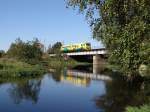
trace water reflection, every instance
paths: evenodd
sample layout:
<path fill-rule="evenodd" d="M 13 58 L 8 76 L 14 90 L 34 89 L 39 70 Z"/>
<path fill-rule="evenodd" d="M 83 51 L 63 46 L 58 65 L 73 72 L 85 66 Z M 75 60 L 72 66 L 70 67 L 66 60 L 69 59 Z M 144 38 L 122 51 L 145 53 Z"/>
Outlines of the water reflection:
<path fill-rule="evenodd" d="M 106 94 L 101 96 L 97 96 L 94 101 L 95 101 L 97 107 L 101 109 L 103 108 L 105 111 L 106 112 L 120 112 L 124 111 L 125 107 L 129 106 L 137 106 L 142 105 L 146 103 L 150 102 L 150 94 L 146 94 L 149 93 L 150 93 L 150 91 L 147 89 L 142 90 L 140 87 L 141 85 L 141 83 L 134 83 L 130 84 L 125 82 L 125 81 L 120 78 L 116 79 L 118 80 L 114 80 L 110 83 L 106 83 Z M 150 83 L 145 84 L 148 85 L 150 84 Z"/>
<path fill-rule="evenodd" d="M 84 71 L 72 69 L 68 69 L 66 68 L 62 70 L 60 69 L 54 70 L 56 71 L 52 73 L 55 75 L 52 75 L 52 78 L 57 82 L 63 82 L 73 84 L 77 86 L 89 86 L 91 82 L 91 80 L 101 80 L 108 81 L 112 81 L 112 78 L 109 76 L 102 74 L 95 73 Z M 54 71 L 53 69 L 52 71 Z"/>
<path fill-rule="evenodd" d="M 2 79 L 0 80 L 2 88 L 4 86 L 2 85 L 8 84 L 6 83 L 10 84 L 7 90 L 8 93 L 10 97 L 13 101 L 15 104 L 19 104 L 24 101 L 26 100 L 27 101 L 31 101 L 33 103 L 37 103 L 38 101 L 39 94 L 40 90 L 41 82 L 41 77 L 37 77 L 39 78 L 26 78 L 22 79 L 24 78 L 19 79 L 21 78 L 9 79 L 10 78 L 6 79 Z"/>
<path fill-rule="evenodd" d="M 41 80 L 37 80 L 33 79 L 34 80 L 28 80 L 20 83 L 12 84 L 8 90 L 10 96 L 13 100 L 15 104 L 19 104 L 20 103 L 24 100 L 33 101 L 31 102 L 36 103 L 38 100 L 39 92 L 40 90 Z"/>
<path fill-rule="evenodd" d="M 126 81 L 120 74 L 116 73 L 110 73 L 112 74 L 105 72 L 107 73 L 102 74 L 104 69 L 103 68 L 98 70 L 97 71 L 98 67 L 94 67 L 93 69 L 93 73 L 90 71 L 85 72 L 84 70 L 77 70 L 77 68 L 73 69 L 66 69 L 61 71 L 59 75 L 59 81 L 71 84 L 78 86 L 82 86 L 87 87 L 90 85 L 93 80 L 102 81 L 102 80 L 105 81 L 105 89 L 106 93 L 102 95 L 94 96 L 93 95 L 93 100 L 97 108 L 101 109 L 99 110 L 104 110 L 104 112 L 123 112 L 127 106 L 137 106 L 142 105 L 146 103 L 150 102 L 150 82 L 148 81 L 145 82 L 143 86 L 143 82 L 126 82 Z"/>
<path fill-rule="evenodd" d="M 89 78 L 76 76 L 72 75 L 72 73 L 70 72 L 66 73 L 68 74 L 61 75 L 61 82 L 69 83 L 77 86 L 85 86 L 85 87 L 90 85 L 90 81 L 91 81 Z"/>
<path fill-rule="evenodd" d="M 55 82 L 60 82 L 61 80 L 61 78 L 62 68 L 59 68 L 55 69 L 50 69 L 50 71 L 53 75 L 52 76 L 53 80 L 57 81 Z"/>

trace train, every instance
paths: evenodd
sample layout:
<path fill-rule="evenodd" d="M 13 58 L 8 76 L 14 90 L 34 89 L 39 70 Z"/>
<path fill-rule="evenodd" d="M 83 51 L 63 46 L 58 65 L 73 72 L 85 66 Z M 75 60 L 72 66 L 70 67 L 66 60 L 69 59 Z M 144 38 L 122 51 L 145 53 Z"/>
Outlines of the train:
<path fill-rule="evenodd" d="M 61 52 L 65 52 L 64 53 L 68 52 L 72 52 L 85 51 L 91 50 L 91 44 L 87 42 L 85 43 L 81 43 L 75 44 L 65 45 L 61 46 Z"/>

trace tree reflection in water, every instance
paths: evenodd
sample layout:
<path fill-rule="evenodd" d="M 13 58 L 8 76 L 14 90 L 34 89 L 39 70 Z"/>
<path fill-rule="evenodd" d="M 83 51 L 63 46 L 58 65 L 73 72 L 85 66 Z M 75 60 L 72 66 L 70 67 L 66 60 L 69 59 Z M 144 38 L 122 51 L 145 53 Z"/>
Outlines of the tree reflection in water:
<path fill-rule="evenodd" d="M 13 83 L 9 89 L 8 90 L 9 93 L 11 98 L 12 98 L 15 104 L 19 104 L 24 100 L 32 101 L 33 103 L 37 103 L 40 90 L 41 83 L 41 79 L 29 79 L 31 80 L 27 80 L 22 82 L 17 83 Z"/>
<path fill-rule="evenodd" d="M 122 78 L 119 78 L 115 79 L 111 82 L 106 83 L 106 94 L 102 96 L 97 96 L 99 97 L 94 98 L 94 100 L 96 104 L 97 108 L 104 109 L 105 112 L 124 112 L 124 109 L 128 106 L 137 106 L 142 105 L 149 102 L 150 100 L 150 90 L 148 88 L 150 88 L 150 82 L 145 82 L 144 89 L 141 88 L 142 85 L 143 87 L 142 83 L 139 83 L 135 82 L 129 83 L 125 82 Z M 149 84 L 149 87 L 148 86 Z"/>
<path fill-rule="evenodd" d="M 54 75 L 51 75 L 54 81 L 55 80 L 56 82 L 60 82 L 61 80 L 62 70 L 64 69 L 60 68 L 58 68 L 54 70 L 55 71 L 51 73 Z"/>

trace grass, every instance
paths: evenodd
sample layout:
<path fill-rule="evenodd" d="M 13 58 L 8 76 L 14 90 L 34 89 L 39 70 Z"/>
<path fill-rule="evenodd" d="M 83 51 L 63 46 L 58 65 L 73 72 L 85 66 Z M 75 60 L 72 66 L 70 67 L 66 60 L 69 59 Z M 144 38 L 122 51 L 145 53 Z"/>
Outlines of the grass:
<path fill-rule="evenodd" d="M 10 77 L 4 78 L 0 78 L 0 84 L 11 83 L 20 83 L 20 84 L 29 80 L 35 80 L 33 79 L 40 80 L 42 77 L 42 73 L 41 75 L 35 76 L 21 77 Z"/>
<path fill-rule="evenodd" d="M 58 68 L 67 67 L 72 67 L 76 66 L 80 64 L 81 65 L 88 64 L 86 63 L 81 63 L 77 62 L 74 60 L 73 59 L 65 60 L 63 58 L 57 57 L 53 57 L 55 58 L 47 58 L 43 60 L 43 61 L 36 65 L 32 65 L 21 61 L 15 60 L 17 59 L 7 58 L 0 58 L 0 77 L 6 78 L 10 77 L 8 78 L 21 77 L 25 77 L 36 76 L 42 74 L 50 68 L 54 69 Z"/>
<path fill-rule="evenodd" d="M 32 65 L 22 62 L 18 61 L 14 59 L 10 59 L 6 58 L 7 59 L 0 59 L 0 77 L 19 77 L 34 76 L 39 75 L 43 73 L 45 72 L 43 71 L 45 71 L 43 67 L 39 65 Z"/>
<path fill-rule="evenodd" d="M 84 65 L 89 63 L 84 63 L 78 62 L 72 59 L 65 60 L 62 58 L 56 57 L 52 57 L 54 58 L 50 58 L 46 61 L 48 62 L 48 66 L 49 68 L 53 68 L 56 69 L 54 68 L 68 67 L 73 67 L 79 65 Z"/>

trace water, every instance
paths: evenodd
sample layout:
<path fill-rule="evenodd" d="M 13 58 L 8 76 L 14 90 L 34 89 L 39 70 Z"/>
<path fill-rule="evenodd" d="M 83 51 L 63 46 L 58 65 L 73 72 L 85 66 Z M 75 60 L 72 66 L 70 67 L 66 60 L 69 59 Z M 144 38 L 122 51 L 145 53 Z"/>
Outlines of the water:
<path fill-rule="evenodd" d="M 148 87 L 149 83 L 144 83 L 134 84 L 134 88 L 132 83 L 127 83 L 122 80 L 122 78 L 114 76 L 117 73 L 113 73 L 114 75 L 110 72 L 98 74 L 84 69 L 80 70 L 77 69 L 70 70 L 68 69 L 60 70 L 50 70 L 54 72 L 47 74 L 34 78 L 26 78 L 21 80 L 19 79 L 12 79 L 0 80 L 0 112 L 122 112 L 126 106 L 131 105 L 142 105 L 150 100 L 149 94 L 150 96 L 150 87 Z"/>

